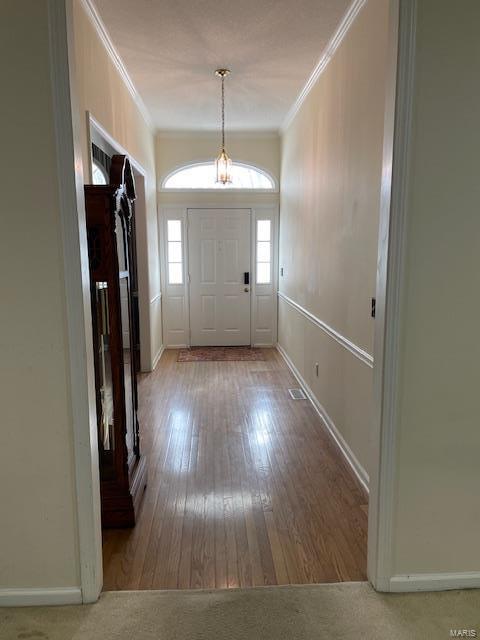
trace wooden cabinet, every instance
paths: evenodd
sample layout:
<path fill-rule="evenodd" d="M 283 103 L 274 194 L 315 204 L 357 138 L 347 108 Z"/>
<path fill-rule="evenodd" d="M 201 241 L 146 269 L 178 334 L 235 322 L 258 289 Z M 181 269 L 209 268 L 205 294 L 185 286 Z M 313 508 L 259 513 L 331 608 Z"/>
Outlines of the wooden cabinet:
<path fill-rule="evenodd" d="M 135 278 L 135 250 L 133 238 L 135 187 L 130 164 L 126 156 L 113 156 L 110 172 L 110 184 L 103 186 L 85 185 L 85 198 L 90 272 L 99 456 L 101 489 L 102 526 L 107 527 L 127 527 L 135 525 L 135 518 L 146 484 L 146 469 L 145 458 L 141 452 L 138 418 L 137 369 L 136 363 L 138 327 L 135 311 L 136 307 L 132 289 Z"/>

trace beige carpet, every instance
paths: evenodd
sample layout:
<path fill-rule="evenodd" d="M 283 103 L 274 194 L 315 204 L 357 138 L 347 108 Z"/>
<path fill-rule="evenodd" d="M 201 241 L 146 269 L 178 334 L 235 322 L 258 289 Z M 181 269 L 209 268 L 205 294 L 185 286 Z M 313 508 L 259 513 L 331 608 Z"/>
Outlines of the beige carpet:
<path fill-rule="evenodd" d="M 376 594 L 366 583 L 345 583 L 341 584 L 256 588 L 243 590 L 106 592 L 96 605 L 64 607 L 0 609 L 0 640 L 288 640 L 439 640 L 450 638 L 450 629 L 476 629 L 480 638 L 480 590 L 397 595 Z"/>

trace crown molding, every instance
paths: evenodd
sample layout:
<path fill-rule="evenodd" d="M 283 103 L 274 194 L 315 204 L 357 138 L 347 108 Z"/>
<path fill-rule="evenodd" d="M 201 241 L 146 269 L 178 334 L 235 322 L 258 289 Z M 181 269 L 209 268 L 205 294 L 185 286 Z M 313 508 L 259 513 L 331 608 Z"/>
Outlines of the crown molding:
<path fill-rule="evenodd" d="M 124 64 L 112 41 L 104 23 L 99 14 L 94 4 L 93 0 L 80 0 L 85 12 L 95 29 L 107 53 L 117 70 L 121 78 L 143 117 L 150 131 L 154 134 L 154 126 L 149 112 L 126 69 Z"/>
<path fill-rule="evenodd" d="M 156 132 L 157 137 L 165 139 L 171 139 L 208 138 L 219 137 L 219 130 L 218 129 L 204 130 L 174 129 L 157 129 Z M 228 130 L 227 133 L 228 139 L 242 139 L 246 138 L 267 139 L 279 139 L 279 131 L 274 129 L 264 130 L 260 129 L 258 130 L 250 129 L 248 130 Z"/>
<path fill-rule="evenodd" d="M 354 0 L 345 14 L 332 37 L 323 51 L 318 62 L 296 100 L 288 112 L 280 128 L 280 132 L 284 133 L 295 117 L 313 87 L 329 63 L 359 13 L 368 0 Z"/>

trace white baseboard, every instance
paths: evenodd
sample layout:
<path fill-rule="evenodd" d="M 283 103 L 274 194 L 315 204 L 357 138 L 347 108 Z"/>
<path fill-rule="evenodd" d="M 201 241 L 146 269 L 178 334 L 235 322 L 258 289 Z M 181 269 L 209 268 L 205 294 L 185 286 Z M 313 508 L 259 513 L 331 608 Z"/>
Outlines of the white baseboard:
<path fill-rule="evenodd" d="M 165 349 L 164 345 L 162 345 L 154 358 L 152 365 L 152 371 L 155 370 L 156 367 Z"/>
<path fill-rule="evenodd" d="M 369 492 L 369 477 L 366 471 L 360 463 L 351 449 L 320 402 L 304 379 L 283 347 L 277 342 L 277 349 L 285 361 L 289 368 L 300 384 L 308 398 L 318 413 L 345 458 L 360 482 L 367 492 Z"/>
<path fill-rule="evenodd" d="M 21 588 L 15 589 L 0 589 L 0 607 L 42 606 L 65 605 L 82 604 L 82 596 L 81 589 L 76 587 L 64 588 L 41 588 L 25 589 Z"/>
<path fill-rule="evenodd" d="M 190 346 L 186 344 L 171 344 L 165 346 L 165 349 L 180 349 L 187 348 Z"/>
<path fill-rule="evenodd" d="M 403 592 L 426 591 L 438 591 L 458 589 L 480 588 L 480 572 L 462 572 L 458 573 L 444 573 L 422 574 L 399 575 L 393 576 L 390 580 L 390 591 L 399 593 Z"/>

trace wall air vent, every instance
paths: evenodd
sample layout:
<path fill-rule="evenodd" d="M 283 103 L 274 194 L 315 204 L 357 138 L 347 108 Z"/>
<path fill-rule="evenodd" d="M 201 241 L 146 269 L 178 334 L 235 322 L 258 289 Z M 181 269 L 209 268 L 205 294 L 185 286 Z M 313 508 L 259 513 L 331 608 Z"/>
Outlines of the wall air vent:
<path fill-rule="evenodd" d="M 288 391 L 290 395 L 293 400 L 303 400 L 307 399 L 305 394 L 301 388 L 291 388 L 293 389 L 288 389 Z"/>

